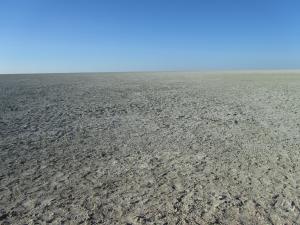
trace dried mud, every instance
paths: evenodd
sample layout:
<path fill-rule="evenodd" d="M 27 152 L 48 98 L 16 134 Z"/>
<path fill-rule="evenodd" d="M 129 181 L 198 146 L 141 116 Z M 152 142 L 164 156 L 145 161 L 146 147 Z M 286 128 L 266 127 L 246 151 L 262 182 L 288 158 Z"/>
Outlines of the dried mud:
<path fill-rule="evenodd" d="M 300 73 L 280 72 L 210 73 L 131 73 L 23 75 L 0 75 L 0 224 L 87 224 L 121 224 L 128 225 L 151 224 L 300 224 Z"/>

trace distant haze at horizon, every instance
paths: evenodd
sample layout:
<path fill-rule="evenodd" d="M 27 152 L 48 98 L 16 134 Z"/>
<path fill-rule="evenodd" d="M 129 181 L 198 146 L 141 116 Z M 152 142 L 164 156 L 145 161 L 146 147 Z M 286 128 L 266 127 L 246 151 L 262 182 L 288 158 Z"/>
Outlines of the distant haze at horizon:
<path fill-rule="evenodd" d="M 172 1 L 160 0 L 144 1 L 132 0 L 124 1 L 120 0 L 86 1 L 80 0 L 74 1 L 68 0 L 64 1 L 52 0 L 41 1 L 35 0 L 3 0 L 0 4 L 0 73 L 95 72 L 146 71 L 179 71 L 254 69 L 300 69 L 300 13 L 300 2 L 293 0 L 262 0 L 244 1 L 236 0 L 220 1 L 214 0 L 192 1 Z"/>

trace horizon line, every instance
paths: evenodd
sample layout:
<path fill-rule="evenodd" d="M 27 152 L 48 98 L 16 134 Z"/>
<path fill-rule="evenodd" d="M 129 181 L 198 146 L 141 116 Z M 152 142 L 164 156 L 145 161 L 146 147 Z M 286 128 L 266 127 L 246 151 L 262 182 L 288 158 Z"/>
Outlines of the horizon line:
<path fill-rule="evenodd" d="M 103 74 L 122 73 L 181 73 L 179 72 L 188 73 L 219 73 L 244 72 L 258 72 L 256 73 L 263 72 L 284 72 L 282 71 L 289 72 L 300 72 L 300 68 L 298 69 L 284 69 L 278 68 L 280 69 L 218 69 L 188 70 L 135 70 L 129 71 L 131 70 L 125 71 L 80 71 L 60 72 L 39 72 L 9 73 L 0 73 L 0 75 L 39 75 L 64 74 Z"/>

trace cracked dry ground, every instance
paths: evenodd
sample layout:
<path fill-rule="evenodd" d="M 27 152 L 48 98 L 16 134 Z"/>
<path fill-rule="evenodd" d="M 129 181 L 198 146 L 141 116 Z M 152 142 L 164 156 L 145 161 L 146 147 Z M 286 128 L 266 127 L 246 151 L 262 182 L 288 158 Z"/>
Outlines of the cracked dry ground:
<path fill-rule="evenodd" d="M 300 73 L 248 73 L 243 74 L 149 73 L 43 75 L 0 75 L 0 150 L 0 224 L 71 224 L 122 224 L 126 225 L 151 224 L 295 224 L 300 223 L 300 111 Z"/>

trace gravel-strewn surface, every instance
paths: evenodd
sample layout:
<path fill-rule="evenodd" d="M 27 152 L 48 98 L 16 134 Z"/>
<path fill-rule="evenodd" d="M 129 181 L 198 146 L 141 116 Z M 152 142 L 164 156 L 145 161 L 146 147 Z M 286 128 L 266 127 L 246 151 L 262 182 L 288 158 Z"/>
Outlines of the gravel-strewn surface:
<path fill-rule="evenodd" d="M 300 224 L 300 74 L 284 72 L 225 74 L 169 73 L 41 75 L 0 75 L 0 224 L 88 224 L 122 224 L 126 225 L 145 224 L 169 225 L 178 224 Z"/>

